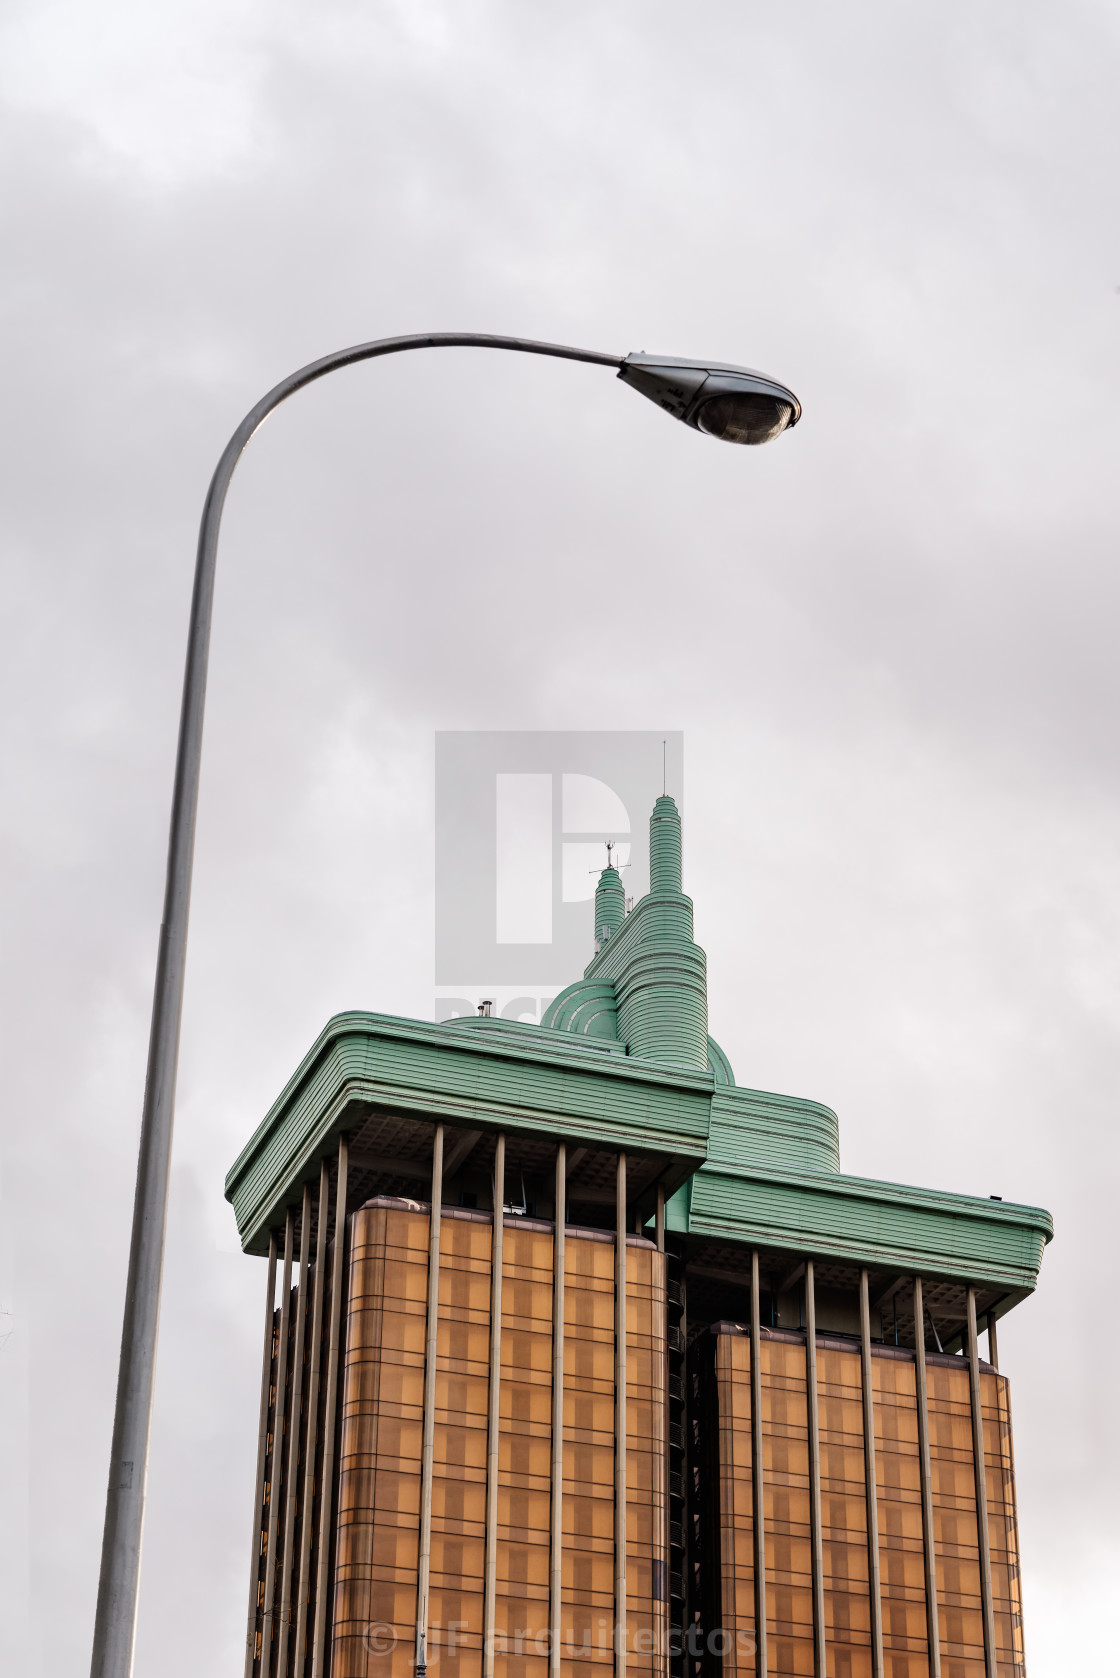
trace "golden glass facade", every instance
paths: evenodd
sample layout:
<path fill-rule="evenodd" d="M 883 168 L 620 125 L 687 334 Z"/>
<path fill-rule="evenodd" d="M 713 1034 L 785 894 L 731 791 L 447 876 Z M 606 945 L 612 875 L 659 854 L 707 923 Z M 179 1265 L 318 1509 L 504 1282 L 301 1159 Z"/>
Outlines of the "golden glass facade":
<path fill-rule="evenodd" d="M 885 1665 L 889 1678 L 924 1678 L 928 1671 L 928 1647 L 916 1377 L 914 1359 L 878 1355 L 872 1361 L 880 1551 L 881 1592 Z"/>
<path fill-rule="evenodd" d="M 597 957 L 530 1029 L 513 1006 L 430 1025 L 354 1013 L 331 1022 L 226 1179 L 246 1250 L 268 1255 L 244 1678 L 912 1678 L 1024 1678 L 1008 1384 L 998 1375 L 997 1321 L 1033 1288 L 1052 1220 L 1041 1209 L 842 1176 L 835 1115 L 819 1103 L 738 1088 L 726 1057 L 706 1034 L 705 955 L 691 940 L 692 903 L 682 892 L 679 812 L 666 795 L 650 817 L 650 895 L 629 915 L 619 874 L 609 866 L 596 889 Z"/>
<path fill-rule="evenodd" d="M 338 1506 L 333 1617 L 333 1669 L 338 1677 L 363 1674 L 373 1669 L 401 1678 L 412 1669 L 415 1620 L 428 1255 L 427 1217 L 395 1216 L 382 1211 L 354 1214 L 351 1229 L 346 1345 L 340 1423 Z"/>
<path fill-rule="evenodd" d="M 414 1670 L 420 1521 L 421 1451 L 429 1223 L 428 1208 L 382 1201 L 363 1208 L 351 1217 L 348 1322 L 342 1391 L 332 1678 L 403 1677 Z M 490 1214 L 452 1208 L 441 1221 L 428 1659 L 447 1678 L 482 1678 L 491 1240 Z M 552 1224 L 507 1217 L 504 1228 L 494 1650 L 495 1678 L 548 1678 L 554 1263 Z M 602 1231 L 566 1230 L 564 1280 L 563 1542 L 559 1669 L 565 1678 L 588 1678 L 613 1669 L 615 1609 L 615 1242 Z M 627 1671 L 652 1678 L 664 1648 L 664 1256 L 633 1236 L 627 1242 Z"/>
<path fill-rule="evenodd" d="M 350 1214 L 341 1254 L 323 1236 L 321 1268 L 304 1257 L 306 1296 L 283 1282 L 265 1354 L 259 1518 L 246 1678 L 410 1678 L 416 1673 L 424 1555 L 428 1554 L 427 1673 L 432 1678 L 808 1678 L 931 1678 L 930 1638 L 935 1630 L 942 1678 L 1025 1678 L 1008 1383 L 975 1355 L 975 1298 L 968 1293 L 971 1357 L 928 1353 L 920 1366 L 916 1350 L 825 1331 L 816 1334 L 816 1434 L 805 1331 L 758 1326 L 759 1419 L 752 1415 L 752 1340 L 742 1323 L 688 1316 L 688 1260 L 635 1235 L 626 1239 L 624 1344 L 619 1340 L 618 1248 L 612 1231 L 566 1225 L 563 1247 L 562 1417 L 555 1417 L 557 1252 L 553 1223 L 507 1213 L 496 1277 L 491 1213 L 458 1206 L 441 1212 L 434 1366 L 428 1370 L 431 1226 L 428 1204 L 381 1196 Z M 988 1544 L 977 1519 L 973 1392 L 979 1396 Z M 873 1556 L 868 1543 L 868 1439 L 873 1443 L 878 1540 Z M 493 1358 L 498 1357 L 497 1441 L 489 1439 Z M 920 1369 L 925 1368 L 928 1474 L 923 1467 Z M 500 1342 L 495 1346 L 490 1311 L 496 1283 L 501 1302 Z M 283 1276 L 293 1274 L 293 1224 L 288 1216 Z M 874 1579 L 878 1577 L 882 1659 L 877 1661 Z M 619 1350 L 625 1355 L 625 1397 L 616 1390 Z M 760 1584 L 765 1603 L 764 1640 L 756 1617 Z M 755 1434 L 760 1438 L 761 1489 L 755 1484 Z M 434 1395 L 426 1430 L 426 1380 Z"/>
<path fill-rule="evenodd" d="M 985 1663 L 970 1396 L 967 1370 L 934 1366 L 929 1371 L 930 1446 L 938 1571 L 938 1591 L 944 1678 L 985 1678 Z M 983 1371 L 980 1376 L 996 1652 L 1001 1673 L 1018 1674 L 1024 1670 L 1009 1404 L 1006 1379 Z"/>
<path fill-rule="evenodd" d="M 871 1678 L 871 1642 L 866 1498 L 860 1360 L 850 1353 L 821 1347 L 818 1352 L 818 1380 L 820 1399 L 821 1486 L 825 1614 L 828 1644 L 838 1673 L 857 1678 Z"/>
<path fill-rule="evenodd" d="M 768 1649 L 767 1678 L 810 1678 L 814 1676 L 812 1510 L 804 1336 L 763 1330 L 760 1338 Z M 873 1678 L 861 1361 L 859 1348 L 827 1343 L 818 1337 L 818 1376 L 822 1577 L 829 1678 Z M 871 1358 L 885 1678 L 929 1678 L 915 1353 L 876 1345 Z M 986 1678 L 969 1374 L 965 1358 L 927 1357 L 928 1402 L 940 1661 L 943 1678 Z M 756 1674 L 750 1343 L 748 1333 L 719 1324 L 712 1366 L 718 1412 L 719 1562 L 722 1627 L 705 1644 L 724 1674 Z M 1023 1678 L 1024 1663 L 1010 1416 L 1006 1378 L 983 1369 L 980 1374 L 996 1658 L 998 1678 Z"/>
<path fill-rule="evenodd" d="M 666 1407 L 665 1260 L 650 1244 L 631 1240 L 627 1260 L 627 1651 L 627 1674 L 637 1678 L 650 1678 L 664 1671 L 667 1620 L 666 1479 Z"/>

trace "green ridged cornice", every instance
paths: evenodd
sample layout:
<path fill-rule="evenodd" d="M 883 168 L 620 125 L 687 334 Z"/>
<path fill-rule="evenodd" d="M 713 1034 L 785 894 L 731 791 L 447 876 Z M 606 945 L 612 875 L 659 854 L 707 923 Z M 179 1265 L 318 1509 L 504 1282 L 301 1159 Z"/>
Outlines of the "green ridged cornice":
<path fill-rule="evenodd" d="M 339 1134 L 362 1122 L 371 1107 L 469 1127 L 542 1134 L 577 1145 L 646 1151 L 666 1156 L 671 1173 L 695 1173 L 669 1204 L 670 1227 L 694 1238 L 712 1238 L 877 1268 L 946 1276 L 1010 1290 L 1032 1289 L 1051 1224 L 1048 1213 L 1031 1207 L 844 1176 L 837 1171 L 837 1118 L 823 1104 L 717 1083 L 710 1071 L 664 1068 L 626 1056 L 613 1043 L 501 1020 L 465 1020 L 439 1025 L 353 1012 L 332 1019 L 229 1173 L 226 1185 L 245 1250 L 263 1252 L 268 1232 L 286 1206 L 294 1203 Z"/>
<path fill-rule="evenodd" d="M 838 1116 L 821 1103 L 738 1087 L 718 1087 L 714 1093 L 707 1151 L 709 1161 L 725 1162 L 733 1166 L 755 1164 L 834 1173 L 840 1171 Z"/>
<path fill-rule="evenodd" d="M 834 1174 L 819 1174 L 780 1168 L 706 1163 L 670 1202 L 668 1227 L 689 1235 L 716 1238 L 891 1271 L 948 1277 L 990 1287 L 1029 1290 L 1035 1287 L 1044 1247 L 1054 1231 L 1049 1213 L 1040 1208 Z"/>
<path fill-rule="evenodd" d="M 331 1020 L 226 1177 L 226 1195 L 233 1203 L 243 1247 L 257 1251 L 276 1212 L 294 1198 L 339 1133 L 353 1127 L 370 1105 L 463 1126 L 545 1134 L 578 1145 L 641 1149 L 673 1156 L 685 1168 L 705 1157 L 714 1085 L 712 1073 L 662 1068 L 630 1059 L 590 1040 L 499 1020 L 438 1025 L 364 1013 L 347 1013 Z"/>

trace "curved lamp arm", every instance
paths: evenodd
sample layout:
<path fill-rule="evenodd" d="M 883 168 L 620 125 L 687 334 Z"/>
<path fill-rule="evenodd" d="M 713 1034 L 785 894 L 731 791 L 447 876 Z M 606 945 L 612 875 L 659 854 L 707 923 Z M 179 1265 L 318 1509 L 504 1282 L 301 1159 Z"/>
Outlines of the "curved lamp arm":
<path fill-rule="evenodd" d="M 219 527 L 228 488 L 244 448 L 269 414 L 295 392 L 338 369 L 395 352 L 436 347 L 477 347 L 541 355 L 617 368 L 620 377 L 671 415 L 698 430 L 737 443 L 764 443 L 799 422 L 802 409 L 792 391 L 755 371 L 729 364 L 641 354 L 623 357 L 519 338 L 467 333 L 436 333 L 380 339 L 336 352 L 295 371 L 269 391 L 245 417 L 225 448 L 210 484 L 201 521 L 192 598 L 172 804 L 163 917 L 159 939 L 91 1670 L 91 1678 L 131 1678 L 164 1245 L 208 655 Z"/>

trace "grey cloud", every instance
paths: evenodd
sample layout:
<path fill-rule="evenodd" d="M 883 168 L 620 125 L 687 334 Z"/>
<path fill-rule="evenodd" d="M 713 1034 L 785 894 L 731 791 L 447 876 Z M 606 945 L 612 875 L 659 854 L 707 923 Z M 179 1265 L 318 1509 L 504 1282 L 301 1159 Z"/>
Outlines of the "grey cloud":
<path fill-rule="evenodd" d="M 459 326 L 747 361 L 789 381 L 806 406 L 802 427 L 767 451 L 734 453 L 676 427 L 598 370 L 449 352 L 355 370 L 301 396 L 257 437 L 231 494 L 219 579 L 138 1674 L 235 1669 L 243 1626 L 261 1274 L 238 1253 L 220 1182 L 227 1166 L 330 1010 L 431 1011 L 431 732 L 437 727 L 640 727 L 671 717 L 688 736 L 688 881 L 711 962 L 714 1028 L 744 1081 L 821 1096 L 839 1108 L 847 1167 L 1048 1203 L 1059 1221 L 1039 1297 L 1008 1322 L 1003 1348 L 1014 1382 L 1032 1673 L 1102 1668 L 1100 1595 L 1117 1567 L 1103 1391 L 1116 1383 L 1091 1284 L 1105 1260 L 1115 1171 L 1120 811 L 1111 733 L 1116 707 L 1116 18 L 1107 6 L 894 7 L 445 4 L 132 8 L 9 7 L 3 58 L 4 319 L 3 997 L 8 1097 L 0 1161 L 13 1332 L 0 1352 L 4 1484 L 16 1487 L 0 1554 L 30 1555 L 30 1599 L 14 1571 L 4 1611 L 29 1678 L 81 1670 L 89 1644 L 191 554 L 205 479 L 239 414 L 281 373 L 339 343 L 395 332 Z"/>

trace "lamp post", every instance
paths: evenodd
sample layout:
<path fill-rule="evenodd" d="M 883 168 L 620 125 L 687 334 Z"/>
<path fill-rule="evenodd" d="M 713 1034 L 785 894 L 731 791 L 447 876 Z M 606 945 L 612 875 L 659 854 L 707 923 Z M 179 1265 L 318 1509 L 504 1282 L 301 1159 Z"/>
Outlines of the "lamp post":
<path fill-rule="evenodd" d="M 202 513 L 191 607 L 173 793 L 163 916 L 159 939 L 90 1678 L 129 1678 L 132 1672 L 179 1043 L 207 669 L 218 536 L 226 494 L 242 452 L 267 416 L 294 393 L 336 369 L 396 352 L 437 347 L 475 347 L 550 356 L 616 368 L 620 378 L 693 428 L 735 443 L 759 444 L 797 423 L 802 410 L 787 388 L 745 368 L 642 354 L 623 357 L 511 337 L 446 333 L 387 338 L 343 349 L 303 367 L 279 383 L 251 409 L 228 442 L 211 480 Z"/>

